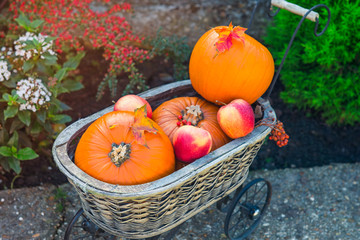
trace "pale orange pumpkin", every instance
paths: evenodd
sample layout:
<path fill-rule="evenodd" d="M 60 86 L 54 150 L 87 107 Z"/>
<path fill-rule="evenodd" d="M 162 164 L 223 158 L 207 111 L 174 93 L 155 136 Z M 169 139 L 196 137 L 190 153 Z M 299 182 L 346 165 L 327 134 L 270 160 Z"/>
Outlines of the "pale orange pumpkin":
<path fill-rule="evenodd" d="M 191 82 L 194 89 L 203 97 L 209 101 L 218 104 L 218 102 L 227 103 L 235 99 L 243 99 L 251 104 L 264 94 L 271 82 L 274 74 L 274 62 L 271 54 L 266 47 L 250 36 L 244 33 L 245 28 L 241 28 L 242 32 L 236 32 L 239 27 L 233 28 L 232 24 L 228 26 L 217 27 L 210 30 L 203 35 L 197 42 L 192 52 L 189 65 L 189 73 Z"/>
<path fill-rule="evenodd" d="M 217 121 L 217 112 L 219 107 L 203 99 L 196 97 L 179 97 L 167 101 L 163 103 L 158 107 L 157 107 L 153 113 L 152 119 L 158 124 L 169 137 L 172 143 L 175 132 L 180 128 L 183 121 L 187 124 L 191 123 L 191 125 L 199 127 L 208 131 L 213 139 L 211 152 L 216 149 L 231 141 L 231 140 L 222 130 Z"/>
<path fill-rule="evenodd" d="M 147 147 L 139 144 L 131 130 L 134 120 L 134 113 L 123 111 L 114 111 L 104 115 L 91 124 L 82 136 L 77 146 L 75 154 L 75 163 L 78 167 L 91 176 L 97 179 L 111 184 L 128 185 L 140 184 L 156 180 L 172 173 L 175 169 L 175 158 L 172 144 L 167 136 L 155 122 L 147 118 L 157 130 L 157 134 L 150 132 L 144 131 Z"/>

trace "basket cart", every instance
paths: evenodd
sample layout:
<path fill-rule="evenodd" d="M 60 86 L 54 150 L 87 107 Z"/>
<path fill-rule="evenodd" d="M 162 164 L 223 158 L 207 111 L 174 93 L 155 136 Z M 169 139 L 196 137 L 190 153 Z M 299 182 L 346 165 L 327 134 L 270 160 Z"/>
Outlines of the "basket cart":
<path fill-rule="evenodd" d="M 69 126 L 59 134 L 54 143 L 52 152 L 56 163 L 61 172 L 64 173 L 80 197 L 81 207 L 69 224 L 65 233 L 65 239 L 71 239 L 79 226 L 81 231 L 89 234 L 82 238 L 77 235 L 76 239 L 94 239 L 98 237 L 105 239 L 113 239 L 120 237 L 127 239 L 156 239 L 162 236 L 167 236 L 163 239 L 170 239 L 179 225 L 216 202 L 218 210 L 227 211 L 224 227 L 225 234 L 231 239 L 244 239 L 258 226 L 270 203 L 272 190 L 271 185 L 267 180 L 260 178 L 254 180 L 243 186 L 248 174 L 250 166 L 258 151 L 271 131 L 271 124 L 277 123 L 276 115 L 268 100 L 288 52 L 298 30 L 305 18 L 309 18 L 316 22 L 315 31 L 316 36 L 322 35 L 328 26 L 330 19 L 330 12 L 328 7 L 321 4 L 315 6 L 308 10 L 284 1 L 272 1 L 266 3 L 282 8 L 303 16 L 292 37 L 282 61 L 277 70 L 267 93 L 254 104 L 261 107 L 263 113 L 262 121 L 266 121 L 269 125 L 258 125 L 249 135 L 234 140 L 203 157 L 165 177 L 155 181 L 139 185 L 125 186 L 115 185 L 102 182 L 88 175 L 77 167 L 73 162 L 76 146 L 82 135 L 90 124 L 101 116 L 113 110 L 113 105 L 90 116 L 75 122 Z M 179 96 L 198 96 L 192 87 L 190 80 L 185 80 L 161 86 L 144 92 L 138 95 L 147 100 L 154 109 L 163 102 Z M 326 8 L 328 15 L 327 23 L 322 32 L 317 33 L 319 15 L 312 10 L 320 7 Z M 251 16 L 250 25 L 256 9 L 261 1 L 258 1 Z"/>

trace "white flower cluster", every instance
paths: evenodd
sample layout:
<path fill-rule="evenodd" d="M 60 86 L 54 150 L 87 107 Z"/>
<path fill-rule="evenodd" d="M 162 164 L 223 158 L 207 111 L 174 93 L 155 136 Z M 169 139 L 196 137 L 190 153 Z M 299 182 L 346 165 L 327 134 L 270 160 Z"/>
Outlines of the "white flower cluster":
<path fill-rule="evenodd" d="M 9 80 L 11 74 L 9 70 L 8 69 L 7 62 L 5 61 L 0 61 L 0 82 L 1 82 L 5 80 Z"/>
<path fill-rule="evenodd" d="M 0 59 L 5 59 L 6 56 L 9 56 L 13 53 L 11 49 L 7 49 L 7 48 L 3 46 L 1 49 L 0 55 Z"/>
<path fill-rule="evenodd" d="M 15 56 L 22 57 L 26 60 L 30 59 L 35 54 L 40 54 L 41 59 L 45 58 L 41 55 L 46 52 L 47 52 L 52 55 L 53 55 L 57 54 L 51 49 L 52 47 L 53 41 L 46 42 L 45 39 L 46 41 L 47 36 L 42 35 L 41 33 L 37 35 L 33 34 L 35 33 L 26 32 L 26 34 L 22 36 L 21 36 L 14 42 L 15 46 Z M 26 45 L 25 42 L 30 40 L 31 41 L 35 39 L 41 44 L 41 48 L 40 52 L 36 49 L 26 50 L 24 49 Z"/>
<path fill-rule="evenodd" d="M 24 104 L 20 104 L 20 106 L 19 110 L 31 110 L 35 113 L 37 111 L 36 106 L 40 106 L 50 101 L 51 92 L 44 86 L 41 80 L 42 79 L 36 79 L 29 77 L 28 79 L 24 79 L 20 80 L 17 84 L 17 95 L 21 98 L 25 100 L 27 102 Z"/>

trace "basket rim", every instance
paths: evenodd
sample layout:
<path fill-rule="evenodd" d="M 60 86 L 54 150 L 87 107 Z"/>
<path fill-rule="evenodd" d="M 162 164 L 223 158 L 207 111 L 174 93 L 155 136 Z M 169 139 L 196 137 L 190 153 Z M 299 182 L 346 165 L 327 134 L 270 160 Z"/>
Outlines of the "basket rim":
<path fill-rule="evenodd" d="M 52 153 L 55 162 L 61 172 L 76 185 L 86 192 L 92 192 L 104 195 L 110 195 L 113 197 L 132 198 L 134 197 L 154 195 L 176 187 L 190 178 L 208 169 L 251 144 L 253 144 L 265 138 L 270 133 L 271 129 L 269 126 L 258 126 L 249 134 L 242 138 L 235 139 L 205 156 L 182 168 L 169 175 L 157 180 L 147 183 L 136 185 L 117 185 L 103 182 L 94 178 L 87 174 L 77 167 L 67 154 L 67 147 L 74 133 L 95 120 L 99 117 L 113 110 L 113 105 L 85 118 L 79 120 L 66 127 L 58 136 L 53 144 Z M 191 85 L 191 80 L 183 80 L 151 89 L 138 95 L 146 99 L 155 95 L 153 94 L 160 94 L 174 88 Z M 271 122 L 276 122 L 276 114 L 269 102 L 259 97 L 257 101 L 264 109 L 263 119 L 267 119 Z"/>

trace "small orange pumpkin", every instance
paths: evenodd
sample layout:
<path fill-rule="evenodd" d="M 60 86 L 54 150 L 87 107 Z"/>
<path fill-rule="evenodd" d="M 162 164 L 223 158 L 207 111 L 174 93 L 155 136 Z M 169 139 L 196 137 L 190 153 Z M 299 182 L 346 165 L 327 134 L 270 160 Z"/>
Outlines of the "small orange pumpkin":
<path fill-rule="evenodd" d="M 217 112 L 219 107 L 205 100 L 195 97 L 179 97 L 167 101 L 163 103 L 158 107 L 157 107 L 153 113 L 152 119 L 158 124 L 169 137 L 172 143 L 174 134 L 181 125 L 191 123 L 191 125 L 199 127 L 206 130 L 211 134 L 213 141 L 212 151 L 231 141 L 231 140 L 222 130 L 217 121 Z"/>
<path fill-rule="evenodd" d="M 75 152 L 75 163 L 78 167 L 91 176 L 97 179 L 111 184 L 128 185 L 140 184 L 156 180 L 172 173 L 175 169 L 175 158 L 172 144 L 166 135 L 157 124 L 150 119 L 154 127 L 158 130 L 156 134 L 149 132 L 144 132 L 147 147 L 137 142 L 131 128 L 134 122 L 134 113 L 123 111 L 113 111 L 102 116 L 92 123 L 81 137 Z"/>
<path fill-rule="evenodd" d="M 244 33 L 247 28 L 233 27 L 231 23 L 228 27 L 224 26 L 214 28 L 205 33 L 197 42 L 191 54 L 189 66 L 189 75 L 193 87 L 202 97 L 211 102 L 218 104 L 218 102 L 228 103 L 235 99 L 243 99 L 252 104 L 265 93 L 271 83 L 274 72 L 274 62 L 271 54 L 266 47 L 250 36 Z"/>

